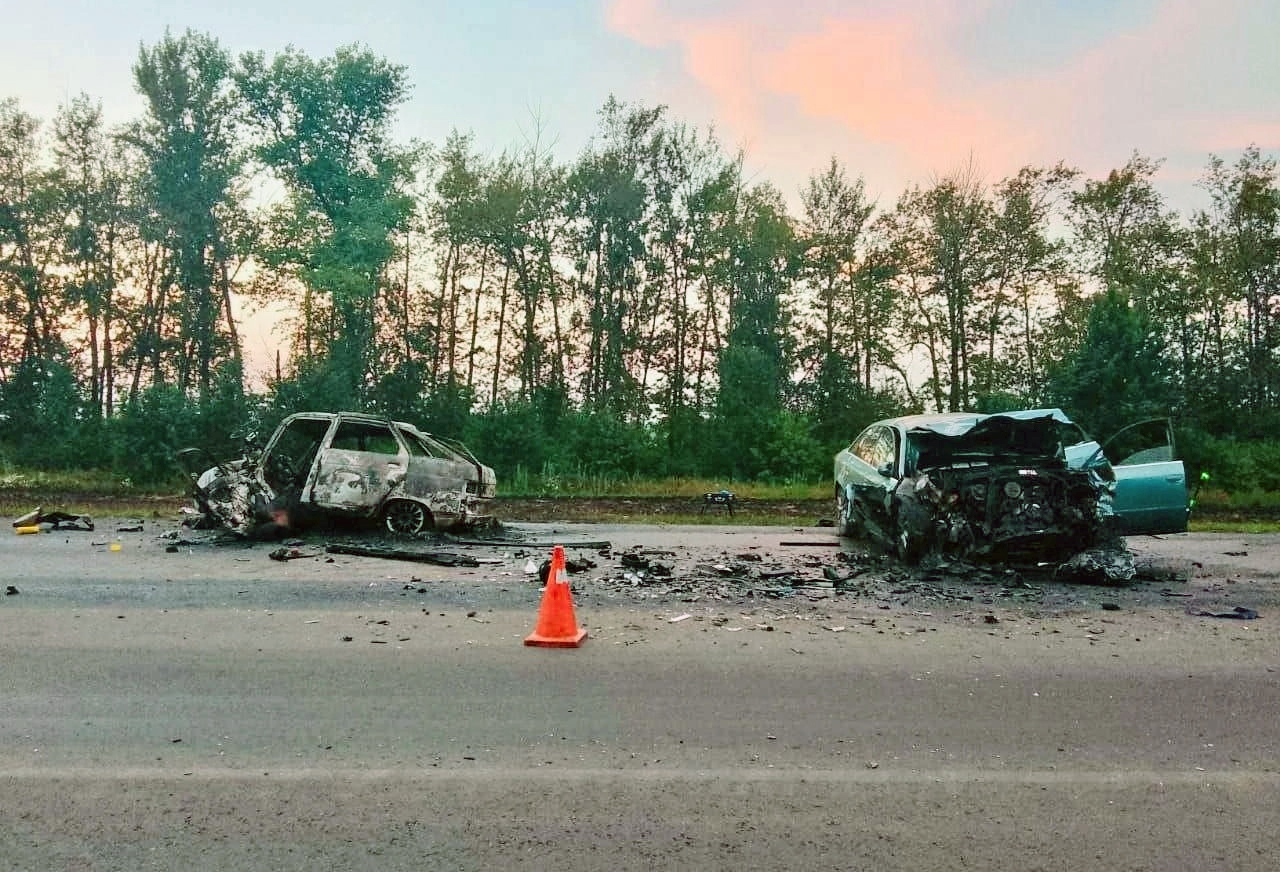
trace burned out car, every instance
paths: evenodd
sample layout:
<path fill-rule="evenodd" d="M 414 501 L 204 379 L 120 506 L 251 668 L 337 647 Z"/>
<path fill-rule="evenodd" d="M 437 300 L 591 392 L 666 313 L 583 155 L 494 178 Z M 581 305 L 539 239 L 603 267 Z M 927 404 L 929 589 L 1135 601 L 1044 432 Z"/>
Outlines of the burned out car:
<path fill-rule="evenodd" d="M 866 428 L 834 461 L 837 524 L 842 535 L 868 537 L 912 563 L 931 552 L 965 558 L 1039 562 L 1062 559 L 1125 535 L 1184 532 L 1189 514 L 1184 465 L 1174 458 L 1171 428 L 1166 420 L 1140 422 L 1119 432 L 1106 447 L 1122 459 L 1113 464 L 1103 449 L 1057 408 L 992 414 L 960 413 L 908 416 L 881 421 Z"/>
<path fill-rule="evenodd" d="M 179 455 L 181 464 L 192 479 L 195 503 L 208 520 L 239 534 L 252 535 L 267 527 L 289 528 L 342 519 L 382 521 L 392 533 L 415 534 L 430 528 L 450 528 L 488 520 L 497 485 L 493 469 L 480 463 L 461 443 L 427 433 L 409 424 L 353 412 L 308 412 L 291 415 L 282 421 L 260 452 L 196 472 L 193 468 L 203 452 L 191 448 Z"/>

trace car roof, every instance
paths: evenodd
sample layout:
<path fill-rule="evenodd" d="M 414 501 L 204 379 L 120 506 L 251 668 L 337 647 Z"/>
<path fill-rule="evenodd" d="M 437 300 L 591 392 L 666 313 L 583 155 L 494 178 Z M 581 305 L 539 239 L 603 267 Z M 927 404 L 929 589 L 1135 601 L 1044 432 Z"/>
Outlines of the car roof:
<path fill-rule="evenodd" d="M 373 424 L 390 424 L 400 428 L 424 434 L 426 433 L 414 425 L 406 422 L 391 420 L 385 417 L 359 412 L 350 411 L 326 412 L 311 411 L 295 413 L 289 416 L 288 419 L 306 419 L 331 421 L 340 417 L 344 420 Z"/>
<path fill-rule="evenodd" d="M 1071 419 L 1062 411 L 1056 408 L 1018 410 L 996 413 L 984 413 L 962 412 L 908 415 L 882 421 L 878 424 L 906 431 L 917 429 L 924 429 L 944 435 L 957 435 L 965 433 L 982 420 L 997 416 L 1001 416 L 1023 420 L 1050 417 L 1064 423 L 1072 423 Z"/>

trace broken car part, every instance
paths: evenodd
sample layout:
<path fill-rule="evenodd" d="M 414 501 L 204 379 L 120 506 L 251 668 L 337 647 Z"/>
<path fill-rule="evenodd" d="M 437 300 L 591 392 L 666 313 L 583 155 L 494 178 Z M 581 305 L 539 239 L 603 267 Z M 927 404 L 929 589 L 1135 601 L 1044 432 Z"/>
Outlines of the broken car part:
<path fill-rule="evenodd" d="M 24 530 L 35 527 L 37 532 L 41 529 L 45 529 L 44 525 L 51 525 L 46 529 L 55 530 L 69 530 L 94 531 L 94 523 L 91 517 L 87 515 L 75 515 L 60 511 L 44 511 L 41 506 L 14 520 L 12 525 L 15 529 Z"/>

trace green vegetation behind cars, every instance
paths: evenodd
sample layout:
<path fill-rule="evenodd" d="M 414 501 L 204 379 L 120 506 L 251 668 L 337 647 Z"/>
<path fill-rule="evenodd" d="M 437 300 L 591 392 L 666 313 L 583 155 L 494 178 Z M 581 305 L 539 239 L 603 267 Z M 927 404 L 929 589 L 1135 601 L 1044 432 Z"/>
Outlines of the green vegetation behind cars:
<path fill-rule="evenodd" d="M 498 483 L 499 514 L 504 501 L 521 502 L 540 501 L 571 516 L 559 519 L 646 523 L 812 524 L 832 516 L 834 506 L 831 482 L 765 483 L 687 478 L 663 479 L 566 475 L 547 476 L 523 474 Z M 38 506 L 100 516 L 168 516 L 191 503 L 187 483 L 178 475 L 163 485 L 141 488 L 100 471 L 44 471 L 10 467 L 0 468 L 0 517 L 17 517 Z M 1258 491 L 1231 494 L 1217 487 L 1200 490 L 1188 526 L 1192 532 L 1280 533 L 1280 492 Z M 735 513 L 731 516 L 724 508 L 701 509 L 702 494 L 728 489 L 736 495 Z"/>

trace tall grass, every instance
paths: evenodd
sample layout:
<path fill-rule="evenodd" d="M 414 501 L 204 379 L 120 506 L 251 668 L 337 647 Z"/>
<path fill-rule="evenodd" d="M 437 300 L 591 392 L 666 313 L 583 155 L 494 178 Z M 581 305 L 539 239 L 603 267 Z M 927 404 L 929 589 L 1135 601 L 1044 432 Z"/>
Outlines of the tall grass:
<path fill-rule="evenodd" d="M 582 469 L 564 470 L 545 468 L 537 474 L 519 465 L 514 473 L 498 482 L 499 496 L 536 498 L 573 497 L 605 498 L 610 497 L 699 497 L 705 493 L 728 490 L 745 499 L 774 500 L 824 499 L 832 494 L 832 484 L 821 481 L 748 482 L 723 479 L 686 478 L 680 477 L 659 479 Z"/>

